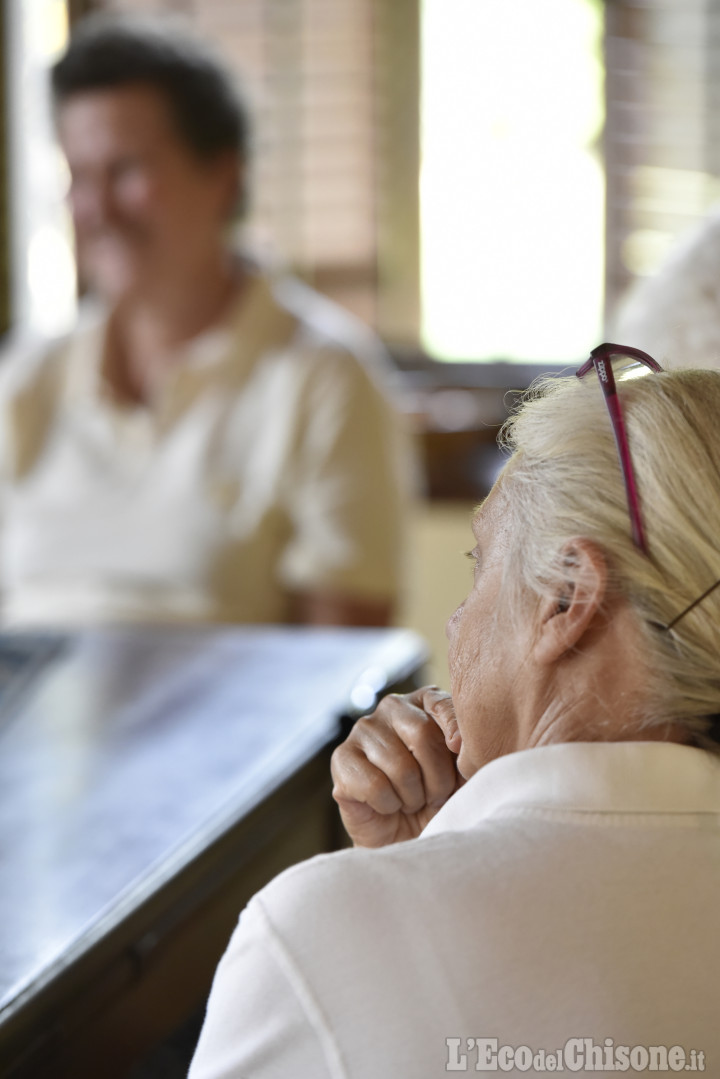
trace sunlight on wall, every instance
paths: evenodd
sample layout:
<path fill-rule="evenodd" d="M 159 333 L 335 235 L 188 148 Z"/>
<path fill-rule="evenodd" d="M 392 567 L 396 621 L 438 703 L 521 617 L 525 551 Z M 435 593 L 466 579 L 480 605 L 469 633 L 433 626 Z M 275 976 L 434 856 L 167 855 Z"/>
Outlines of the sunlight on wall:
<path fill-rule="evenodd" d="M 583 357 L 597 341 L 601 326 L 604 265 L 604 175 L 597 142 L 603 125 L 602 10 L 597 0 L 423 0 L 421 227 L 422 260 L 423 344 L 437 358 L 572 362 Z"/>
<path fill-rule="evenodd" d="M 14 273 L 13 320 L 20 329 L 53 336 L 72 325 L 76 308 L 76 283 L 70 219 L 62 197 L 67 181 L 67 169 L 54 137 L 49 94 L 48 68 L 65 46 L 69 32 L 66 0 L 34 0 L 29 5 L 20 0 L 11 0 L 9 18 L 11 43 L 9 71 L 11 102 L 12 183 L 14 212 L 12 221 Z"/>

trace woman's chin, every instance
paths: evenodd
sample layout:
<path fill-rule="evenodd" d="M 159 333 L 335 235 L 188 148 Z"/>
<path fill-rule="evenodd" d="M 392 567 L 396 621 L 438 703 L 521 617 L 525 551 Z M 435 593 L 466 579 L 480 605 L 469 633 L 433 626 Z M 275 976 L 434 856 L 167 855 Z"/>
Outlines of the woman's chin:
<path fill-rule="evenodd" d="M 482 765 L 475 763 L 469 759 L 462 745 L 457 757 L 456 766 L 458 771 L 464 780 L 470 779 L 479 769 Z"/>

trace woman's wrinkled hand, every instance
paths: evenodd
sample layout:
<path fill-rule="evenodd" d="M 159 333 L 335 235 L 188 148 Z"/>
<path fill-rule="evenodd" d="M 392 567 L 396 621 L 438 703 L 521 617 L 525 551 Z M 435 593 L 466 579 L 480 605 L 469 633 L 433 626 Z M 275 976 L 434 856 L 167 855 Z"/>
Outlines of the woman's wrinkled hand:
<path fill-rule="evenodd" d="M 346 741 L 335 750 L 332 758 L 333 796 L 338 804 L 344 826 L 356 846 L 379 847 L 418 836 L 439 809 L 464 781 L 456 769 L 456 757 L 461 745 L 451 696 L 436 686 L 421 688 L 408 695 L 389 695 L 382 700 L 374 713 L 358 720 Z"/>

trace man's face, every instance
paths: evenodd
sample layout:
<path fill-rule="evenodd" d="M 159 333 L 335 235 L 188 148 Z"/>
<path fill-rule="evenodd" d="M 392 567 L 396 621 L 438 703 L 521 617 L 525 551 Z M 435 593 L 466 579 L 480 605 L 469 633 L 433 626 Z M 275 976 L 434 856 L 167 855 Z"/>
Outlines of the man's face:
<path fill-rule="evenodd" d="M 457 767 L 467 779 L 488 761 L 515 749 L 517 736 L 517 707 L 522 669 L 529 645 L 529 633 L 517 627 L 508 603 L 507 591 L 503 583 L 503 572 L 510 541 L 510 527 L 504 494 L 496 487 L 474 517 L 473 582 L 468 596 L 447 623 L 448 653 L 452 696 L 462 743 Z"/>
<path fill-rule="evenodd" d="M 74 93 L 59 108 L 58 135 L 68 163 L 71 178 L 69 200 L 75 229 L 80 269 L 89 286 L 109 301 L 148 292 L 177 275 L 191 276 L 197 266 L 200 273 L 220 243 L 234 195 L 237 165 L 230 153 L 208 162 L 199 160 L 176 133 L 168 105 L 160 92 L 141 83 L 128 86 Z"/>

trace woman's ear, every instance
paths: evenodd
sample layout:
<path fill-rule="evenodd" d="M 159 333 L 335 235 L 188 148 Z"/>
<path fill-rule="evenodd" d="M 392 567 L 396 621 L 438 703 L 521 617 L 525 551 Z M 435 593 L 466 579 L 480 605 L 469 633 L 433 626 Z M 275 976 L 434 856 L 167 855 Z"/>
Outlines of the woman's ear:
<path fill-rule="evenodd" d="M 608 581 L 608 568 L 605 555 L 597 544 L 583 536 L 569 540 L 560 552 L 563 574 L 553 593 L 541 603 L 539 629 L 534 648 L 536 658 L 542 663 L 552 663 L 577 646 L 596 620 L 606 596 Z"/>

